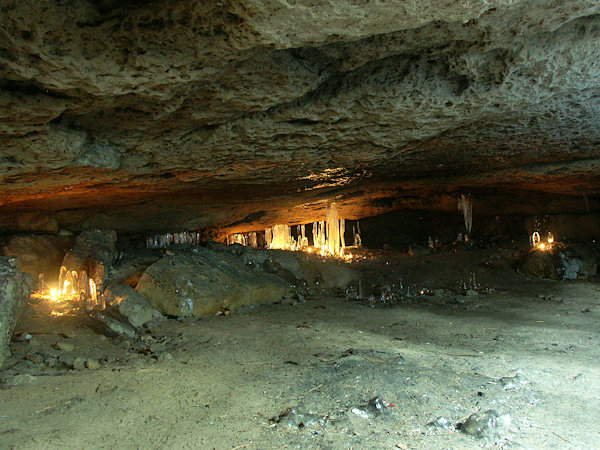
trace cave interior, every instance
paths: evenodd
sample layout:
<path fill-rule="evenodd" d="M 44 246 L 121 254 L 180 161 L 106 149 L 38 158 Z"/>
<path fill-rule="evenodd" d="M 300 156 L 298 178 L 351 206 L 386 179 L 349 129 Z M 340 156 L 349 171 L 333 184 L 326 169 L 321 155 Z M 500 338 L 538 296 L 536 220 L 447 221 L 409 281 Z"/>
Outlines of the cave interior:
<path fill-rule="evenodd" d="M 600 334 L 600 44 L 600 3 L 592 0 L 353 1 L 263 0 L 234 1 L 0 0 L 0 405 L 0 439 L 10 448 L 481 448 L 593 448 L 600 440 L 597 421 L 600 411 Z"/>

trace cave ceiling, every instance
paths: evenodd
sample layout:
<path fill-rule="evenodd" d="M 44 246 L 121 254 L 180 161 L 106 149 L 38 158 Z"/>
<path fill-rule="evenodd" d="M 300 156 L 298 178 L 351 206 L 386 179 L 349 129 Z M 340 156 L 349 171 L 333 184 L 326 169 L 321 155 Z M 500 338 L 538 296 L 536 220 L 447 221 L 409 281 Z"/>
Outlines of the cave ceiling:
<path fill-rule="evenodd" d="M 600 5 L 599 1 L 537 0 L 311 1 L 306 0 L 188 1 L 0 0 L 0 229 L 43 229 L 49 227 L 111 226 L 123 230 L 260 227 L 279 221 L 294 223 L 318 219 L 328 201 L 337 200 L 345 217 L 355 218 L 404 207 L 456 208 L 453 198 L 464 192 L 490 199 L 500 192 L 566 198 L 596 198 L 600 192 Z"/>

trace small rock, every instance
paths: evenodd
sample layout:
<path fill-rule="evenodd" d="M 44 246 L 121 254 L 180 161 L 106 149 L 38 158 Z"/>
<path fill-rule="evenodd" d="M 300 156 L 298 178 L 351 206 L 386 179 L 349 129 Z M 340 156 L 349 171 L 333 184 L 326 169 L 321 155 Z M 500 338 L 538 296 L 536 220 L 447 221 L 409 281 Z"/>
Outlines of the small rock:
<path fill-rule="evenodd" d="M 37 383 L 38 377 L 27 374 L 21 374 L 17 375 L 10 376 L 5 378 L 3 382 L 3 386 L 7 387 L 11 386 L 32 385 Z"/>
<path fill-rule="evenodd" d="M 125 335 L 131 337 L 135 336 L 136 332 L 134 328 L 130 325 L 108 316 L 103 317 L 105 324 L 109 329 L 118 334 Z"/>
<path fill-rule="evenodd" d="M 72 368 L 75 360 L 75 358 L 72 354 L 66 353 L 61 355 L 58 359 L 58 362 L 69 368 Z"/>
<path fill-rule="evenodd" d="M 320 418 L 317 414 L 301 412 L 294 408 L 289 408 L 277 418 L 273 420 L 281 425 L 290 428 L 301 428 L 316 425 L 320 423 Z"/>
<path fill-rule="evenodd" d="M 367 419 L 369 418 L 369 414 L 364 410 L 358 408 L 354 408 L 350 411 L 352 411 L 352 413 L 362 418 Z"/>
<path fill-rule="evenodd" d="M 96 370 L 100 368 L 101 367 L 99 362 L 97 360 L 93 359 L 87 359 L 85 363 L 85 365 L 88 369 L 92 370 Z"/>
<path fill-rule="evenodd" d="M 509 414 L 502 415 L 497 411 L 491 409 L 481 413 L 475 413 L 468 417 L 462 425 L 460 429 L 465 433 L 478 438 L 484 438 L 489 441 L 492 441 L 498 438 L 507 431 L 511 423 L 511 419 Z"/>
<path fill-rule="evenodd" d="M 86 362 L 85 358 L 81 357 L 76 357 L 78 358 L 75 358 L 72 364 L 72 368 L 77 370 L 81 370 L 85 368 L 86 366 Z"/>
<path fill-rule="evenodd" d="M 30 361 L 31 361 L 36 364 L 40 364 L 44 362 L 44 358 L 41 354 L 35 353 L 28 353 L 25 358 Z"/>
<path fill-rule="evenodd" d="M 574 380 L 572 381 L 584 382 L 586 381 L 586 377 L 585 376 L 583 373 L 580 373 L 578 374 L 572 378 Z"/>
<path fill-rule="evenodd" d="M 76 337 L 76 335 L 75 331 L 71 330 L 64 330 L 58 333 L 61 337 L 62 337 L 66 339 L 71 339 L 75 337 Z"/>
<path fill-rule="evenodd" d="M 162 352 L 166 350 L 166 345 L 162 343 L 154 342 L 156 343 L 152 343 L 149 348 L 152 353 L 158 353 Z"/>
<path fill-rule="evenodd" d="M 161 362 L 173 360 L 173 356 L 168 352 L 166 352 L 161 354 L 157 357 L 157 361 Z"/>
<path fill-rule="evenodd" d="M 499 382 L 503 389 L 507 390 L 515 388 L 520 385 L 528 384 L 529 380 L 525 377 L 521 371 L 517 371 L 513 377 L 504 377 L 500 378 Z"/>
<path fill-rule="evenodd" d="M 445 417 L 441 416 L 432 421 L 428 425 L 433 428 L 444 429 L 448 430 L 452 428 L 451 424 Z"/>
<path fill-rule="evenodd" d="M 63 341 L 59 341 L 55 344 L 55 348 L 64 352 L 71 352 L 75 350 L 75 346 L 72 344 L 68 342 Z"/>
<path fill-rule="evenodd" d="M 55 367 L 58 361 L 58 358 L 52 356 L 46 355 L 45 360 L 45 365 L 50 368 L 51 368 Z"/>

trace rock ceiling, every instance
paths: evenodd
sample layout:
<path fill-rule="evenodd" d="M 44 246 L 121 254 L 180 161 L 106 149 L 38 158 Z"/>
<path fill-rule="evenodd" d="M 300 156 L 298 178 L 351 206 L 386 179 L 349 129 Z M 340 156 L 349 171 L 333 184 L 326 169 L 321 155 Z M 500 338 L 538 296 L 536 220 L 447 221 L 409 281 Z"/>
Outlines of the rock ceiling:
<path fill-rule="evenodd" d="M 456 192 L 480 192 L 483 199 L 501 192 L 529 192 L 595 199 L 600 192 L 600 9 L 599 1 L 539 0 L 379 0 L 260 0 L 232 1 L 0 0 L 0 229 L 35 229 L 103 225 L 125 230 L 261 226 L 271 222 L 314 220 L 328 200 L 337 199 L 347 217 L 357 217 L 404 206 L 454 208 Z"/>

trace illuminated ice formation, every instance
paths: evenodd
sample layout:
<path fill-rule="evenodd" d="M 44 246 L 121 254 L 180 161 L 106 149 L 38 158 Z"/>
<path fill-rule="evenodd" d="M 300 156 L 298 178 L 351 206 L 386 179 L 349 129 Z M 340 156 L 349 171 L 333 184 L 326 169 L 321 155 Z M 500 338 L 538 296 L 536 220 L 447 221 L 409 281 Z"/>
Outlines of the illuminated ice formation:
<path fill-rule="evenodd" d="M 472 200 L 468 199 L 462 194 L 461 197 L 458 201 L 458 211 L 462 211 L 466 230 L 467 234 L 471 235 L 472 225 Z"/>
<path fill-rule="evenodd" d="M 326 210 L 326 220 L 312 223 L 312 245 L 310 245 L 305 224 L 295 225 L 295 228 L 286 224 L 277 224 L 270 228 L 265 229 L 264 236 L 255 232 L 228 235 L 226 241 L 228 245 L 236 243 L 257 248 L 279 249 L 286 250 L 303 250 L 309 252 L 316 252 L 323 256 L 343 257 L 347 259 L 353 258 L 350 254 L 343 254 L 346 247 L 345 233 L 346 229 L 346 219 L 340 218 L 336 203 L 331 203 Z M 360 227 L 358 221 L 352 228 L 354 247 L 361 247 Z"/>

